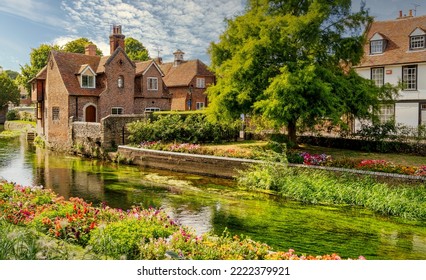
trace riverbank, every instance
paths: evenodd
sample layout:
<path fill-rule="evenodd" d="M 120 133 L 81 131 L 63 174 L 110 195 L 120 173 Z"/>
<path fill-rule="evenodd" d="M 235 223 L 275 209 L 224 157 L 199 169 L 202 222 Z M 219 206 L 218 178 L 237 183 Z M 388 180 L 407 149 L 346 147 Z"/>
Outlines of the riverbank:
<path fill-rule="evenodd" d="M 10 248 L 2 251 L 1 259 L 77 259 L 81 258 L 98 259 L 150 259 L 154 260 L 171 259 L 216 260 L 293 260 L 299 259 L 314 260 L 337 260 L 342 259 L 336 254 L 317 256 L 296 255 L 294 250 L 290 249 L 286 252 L 273 252 L 268 245 L 238 236 L 230 236 L 227 232 L 220 236 L 206 234 L 199 236 L 190 228 L 179 225 L 160 210 L 134 207 L 126 212 L 103 205 L 99 207 L 95 207 L 80 198 L 73 198 L 66 201 L 51 191 L 36 187 L 26 187 L 5 182 L 0 182 L 0 207 L 2 215 L 0 219 L 0 246 Z M 76 245 L 80 254 L 53 252 L 51 246 L 56 246 L 69 249 Z M 15 250 L 18 242 L 21 250 Z M 11 233 L 15 233 L 16 238 L 11 238 Z M 26 238 L 18 238 L 25 233 Z M 38 243 L 39 239 L 48 241 Z M 49 244 L 49 240 L 53 240 L 53 245 Z"/>

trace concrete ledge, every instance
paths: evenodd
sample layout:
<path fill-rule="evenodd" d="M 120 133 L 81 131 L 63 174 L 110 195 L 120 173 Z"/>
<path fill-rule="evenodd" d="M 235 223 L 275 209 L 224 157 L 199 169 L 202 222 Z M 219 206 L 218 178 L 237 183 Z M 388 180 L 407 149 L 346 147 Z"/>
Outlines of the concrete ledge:
<path fill-rule="evenodd" d="M 162 151 L 124 146 L 119 146 L 117 152 L 126 159 L 131 160 L 133 164 L 148 167 L 188 173 L 208 176 L 228 178 L 233 178 L 238 174 L 238 170 L 245 170 L 252 164 L 259 164 L 264 161 L 256 160 L 236 158 L 214 156 L 174 152 Z M 289 167 L 326 170 L 328 171 L 342 172 L 388 178 L 419 181 L 426 181 L 426 177 L 390 173 L 376 172 L 361 170 L 321 166 L 315 166 L 299 164 L 293 164 L 289 163 Z"/>

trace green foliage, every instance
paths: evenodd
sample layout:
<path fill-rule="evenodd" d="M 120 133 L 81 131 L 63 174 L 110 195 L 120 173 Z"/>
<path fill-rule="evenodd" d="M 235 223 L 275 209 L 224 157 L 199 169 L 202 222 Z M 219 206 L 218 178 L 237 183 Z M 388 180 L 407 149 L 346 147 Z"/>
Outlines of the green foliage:
<path fill-rule="evenodd" d="M 155 120 L 137 121 L 128 125 L 128 130 L 130 133 L 129 140 L 136 145 L 146 141 L 156 141 L 160 140 L 164 142 L 187 142 L 191 143 L 216 142 L 231 140 L 235 139 L 237 137 L 240 126 L 239 122 L 225 123 L 213 123 L 207 120 L 206 116 L 203 114 L 191 114 L 184 117 L 178 114 L 170 114 L 166 115 L 159 115 Z"/>
<path fill-rule="evenodd" d="M 145 61 L 150 59 L 148 51 L 142 43 L 135 39 L 131 37 L 127 37 L 126 39 L 125 37 L 125 49 L 126 53 L 131 60 L 136 61 Z"/>
<path fill-rule="evenodd" d="M 11 121 L 15 120 L 19 120 L 20 118 L 19 112 L 16 110 L 9 110 L 6 115 L 6 120 Z"/>
<path fill-rule="evenodd" d="M 355 177 L 351 174 L 337 174 L 329 172 L 316 170 L 308 170 L 296 168 L 276 168 L 270 162 L 265 164 L 250 167 L 247 171 L 241 172 L 238 182 L 241 186 L 253 189 L 268 189 L 273 190 L 282 196 L 307 203 L 318 204 L 346 204 L 366 207 L 381 214 L 397 216 L 407 219 L 425 221 L 426 219 L 426 203 L 423 198 L 426 194 L 426 185 L 414 187 L 408 185 L 395 188 L 385 183 L 381 183 L 370 177 Z"/>
<path fill-rule="evenodd" d="M 13 80 L 15 80 L 19 75 L 19 73 L 15 71 L 11 70 L 5 70 L 6 74 Z"/>
<path fill-rule="evenodd" d="M 141 253 L 140 250 L 141 245 L 145 243 L 152 238 L 156 239 L 160 237 L 167 237 L 174 232 L 173 228 L 167 228 L 160 223 L 148 222 L 144 220 L 132 219 L 127 219 L 98 227 L 92 234 L 88 244 L 92 247 L 92 250 L 98 254 L 114 258 L 115 259 L 137 259 Z"/>
<path fill-rule="evenodd" d="M 0 74 L 0 108 L 2 108 L 8 104 L 8 102 L 11 102 L 15 104 L 19 104 L 20 97 L 20 93 L 18 88 L 14 81 L 4 72 Z"/>
<path fill-rule="evenodd" d="M 66 52 L 78 53 L 85 54 L 85 47 L 90 44 L 93 44 L 93 42 L 86 38 L 82 37 L 74 40 L 67 43 L 63 46 L 62 50 Z M 96 53 L 97 55 L 102 56 L 102 51 L 98 49 L 97 48 Z"/>
<path fill-rule="evenodd" d="M 296 143 L 296 129 L 300 124 L 312 126 L 326 118 L 340 124 L 342 116 L 346 114 L 365 117 L 370 115 L 367 104 L 375 107 L 382 97 L 391 95 L 388 90 L 377 89 L 371 81 L 362 78 L 352 70 L 347 71 L 351 65 L 357 64 L 362 57 L 364 38 L 361 34 L 361 30 L 371 19 L 363 6 L 358 13 L 351 12 L 351 0 L 329 1 L 311 0 L 302 2 L 297 1 L 259 0 L 250 2 L 246 13 L 228 21 L 228 26 L 225 32 L 221 35 L 219 43 L 212 43 L 209 50 L 212 62 L 212 68 L 218 78 L 217 83 L 207 90 L 210 101 L 209 117 L 215 119 L 237 119 L 241 113 L 254 115 L 261 114 L 273 122 L 276 127 L 287 126 L 290 141 Z M 348 33 L 353 36 L 348 38 Z"/>
<path fill-rule="evenodd" d="M 31 91 L 31 86 L 28 82 L 35 77 L 38 73 L 47 63 L 48 57 L 51 50 L 58 50 L 61 48 L 57 45 L 52 45 L 42 44 L 37 48 L 32 48 L 30 54 L 30 64 L 26 64 L 23 66 L 21 66 L 21 75 L 17 79 L 18 84 L 26 88 L 27 92 L 30 93 Z"/>

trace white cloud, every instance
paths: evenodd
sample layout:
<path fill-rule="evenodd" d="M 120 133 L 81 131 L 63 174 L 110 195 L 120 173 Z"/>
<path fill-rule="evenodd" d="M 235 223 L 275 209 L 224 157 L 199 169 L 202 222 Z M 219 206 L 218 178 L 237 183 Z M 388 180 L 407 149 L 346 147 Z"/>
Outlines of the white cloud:
<path fill-rule="evenodd" d="M 106 56 L 109 52 L 108 39 L 112 24 L 122 25 L 124 35 L 135 38 L 143 43 L 148 49 L 152 57 L 157 56 L 157 50 L 161 49 L 161 55 L 166 60 L 172 58 L 172 52 L 178 48 L 184 50 L 187 59 L 199 58 L 208 63 L 207 49 L 211 41 L 216 41 L 225 28 L 224 19 L 232 17 L 242 11 L 245 6 L 245 0 L 143 0 L 134 1 L 126 0 L 96 0 L 92 1 L 74 0 L 62 0 L 62 9 L 67 13 L 68 31 L 79 37 L 87 37 L 98 44 Z"/>
<path fill-rule="evenodd" d="M 26 19 L 35 22 L 52 27 L 64 26 L 66 24 L 61 18 L 57 16 L 55 12 L 54 5 L 55 1 L 49 0 L 47 4 L 46 1 L 38 0 L 2 0 L 0 3 L 0 12 L 6 13 Z"/>

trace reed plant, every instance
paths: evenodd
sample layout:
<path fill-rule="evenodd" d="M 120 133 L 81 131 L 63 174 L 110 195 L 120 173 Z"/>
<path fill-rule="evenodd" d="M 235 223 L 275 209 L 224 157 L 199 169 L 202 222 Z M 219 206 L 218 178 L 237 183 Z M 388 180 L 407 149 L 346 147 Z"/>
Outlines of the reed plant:
<path fill-rule="evenodd" d="M 239 174 L 237 180 L 240 186 L 256 190 L 271 190 L 284 197 L 299 201 L 306 203 L 317 204 L 339 204 L 359 206 L 365 207 L 381 214 L 401 217 L 405 219 L 412 220 L 426 221 L 426 187 L 423 183 L 415 186 L 401 183 L 397 185 L 379 181 L 373 177 L 360 175 L 335 173 L 329 171 L 298 168 L 288 168 L 283 165 L 268 162 L 260 165 L 254 165 Z"/>

